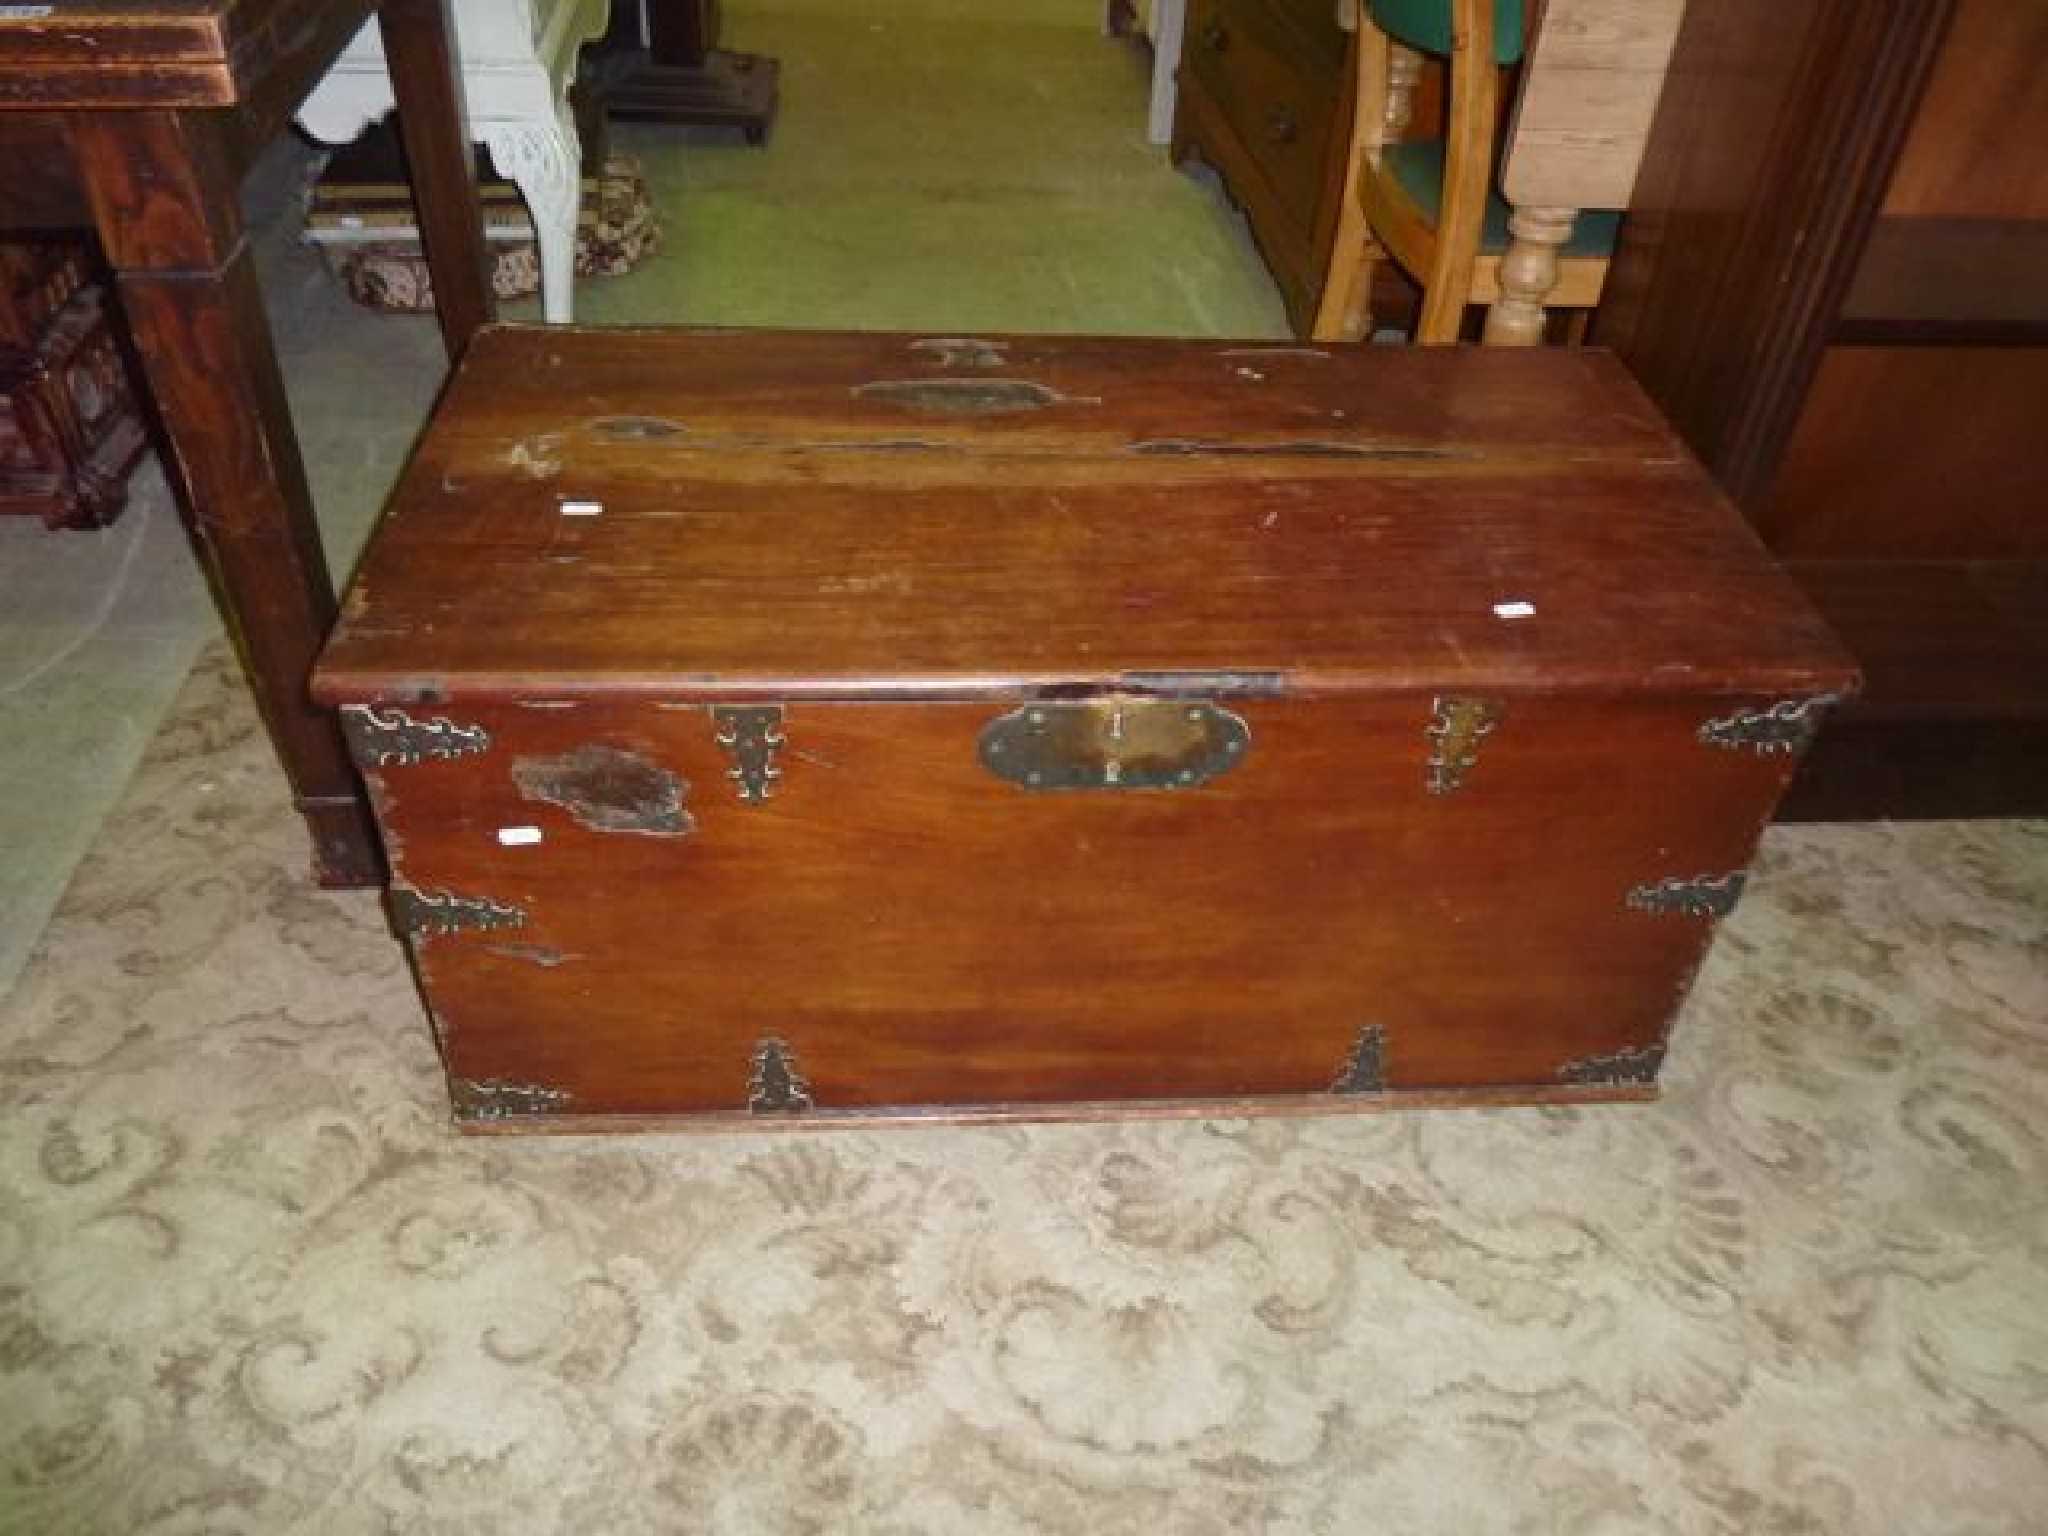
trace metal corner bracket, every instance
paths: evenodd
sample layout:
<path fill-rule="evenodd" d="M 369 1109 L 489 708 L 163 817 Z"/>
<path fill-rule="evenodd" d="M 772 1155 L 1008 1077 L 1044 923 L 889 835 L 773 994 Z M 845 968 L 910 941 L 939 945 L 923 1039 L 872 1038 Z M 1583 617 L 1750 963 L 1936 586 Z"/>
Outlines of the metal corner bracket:
<path fill-rule="evenodd" d="M 748 1109 L 755 1115 L 799 1114 L 815 1109 L 809 1085 L 798 1066 L 793 1049 L 781 1038 L 767 1037 L 758 1042 L 752 1057 Z"/>
<path fill-rule="evenodd" d="M 1626 899 L 1626 906 L 1631 910 L 1652 914 L 1675 914 L 1696 917 L 1723 918 L 1735 909 L 1746 883 L 1746 872 L 1737 871 L 1720 875 L 1704 874 L 1689 878 L 1669 878 L 1631 888 Z"/>
<path fill-rule="evenodd" d="M 1345 1063 L 1333 1082 L 1330 1090 L 1333 1094 L 1346 1095 L 1374 1094 L 1386 1091 L 1385 1072 L 1385 1031 L 1382 1025 L 1370 1024 L 1362 1028 Z"/>
<path fill-rule="evenodd" d="M 339 711 L 340 725 L 357 764 L 364 767 L 412 766 L 428 760 L 451 760 L 488 751 L 492 737 L 481 726 L 459 723 L 443 715 L 420 721 L 395 708 L 381 710 L 371 705 L 343 705 Z"/>
<path fill-rule="evenodd" d="M 1787 754 L 1794 755 L 1804 752 L 1820 729 L 1826 711 L 1840 700 L 1837 694 L 1821 694 L 1808 697 L 1784 700 L 1760 709 L 1745 709 L 1706 721 L 1698 728 L 1697 737 L 1702 743 L 1733 751 L 1750 750 L 1760 755 Z"/>
<path fill-rule="evenodd" d="M 1661 1044 L 1633 1047 L 1565 1063 L 1559 1067 L 1557 1075 L 1561 1081 L 1577 1085 L 1594 1086 L 1642 1085 L 1654 1082 L 1665 1060 L 1666 1048 Z"/>
<path fill-rule="evenodd" d="M 445 892 L 415 890 L 407 887 L 394 887 L 391 892 L 392 911 L 398 927 L 409 939 L 469 931 L 485 931 L 522 927 L 528 918 L 522 909 L 486 898 L 468 898 Z"/>
<path fill-rule="evenodd" d="M 449 1091 L 454 1113 L 458 1120 L 469 1122 L 501 1121 L 555 1112 L 567 1104 L 571 1096 L 564 1090 L 538 1085 L 512 1083 L 496 1079 L 478 1080 L 449 1077 Z"/>

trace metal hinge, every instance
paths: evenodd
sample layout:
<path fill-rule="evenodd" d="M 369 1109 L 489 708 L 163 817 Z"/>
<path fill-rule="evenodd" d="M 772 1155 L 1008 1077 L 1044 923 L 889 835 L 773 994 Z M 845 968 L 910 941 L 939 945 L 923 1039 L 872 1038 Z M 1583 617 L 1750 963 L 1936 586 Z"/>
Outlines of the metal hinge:
<path fill-rule="evenodd" d="M 734 761 L 726 775 L 738 785 L 741 800 L 757 803 L 769 797 L 774 783 L 782 776 L 777 757 L 786 740 L 783 733 L 783 711 L 779 705 L 757 706 L 713 706 L 712 713 L 717 729 L 716 740 Z"/>
<path fill-rule="evenodd" d="M 909 351 L 934 360 L 940 367 L 998 370 L 1008 366 L 1007 350 L 1009 341 L 961 337 L 939 337 L 914 340 L 909 343 Z"/>
<path fill-rule="evenodd" d="M 1432 746 L 1427 764 L 1427 790 L 1436 795 L 1450 794 L 1460 788 L 1467 773 L 1476 765 L 1478 744 L 1496 728 L 1504 712 L 1496 702 L 1479 698 L 1439 696 L 1433 702 L 1433 719 L 1425 732 Z"/>
<path fill-rule="evenodd" d="M 1747 873 L 1739 871 L 1720 875 L 1702 875 L 1686 879 L 1674 877 L 1635 887 L 1628 893 L 1626 904 L 1629 909 L 1654 914 L 1677 914 L 1699 917 L 1725 917 L 1735 908 L 1744 888 Z"/>
<path fill-rule="evenodd" d="M 1743 710 L 1706 721 L 1697 732 L 1700 742 L 1729 750 L 1752 750 L 1761 755 L 1802 753 L 1810 744 L 1821 726 L 1826 710 L 1839 701 L 1839 695 L 1825 694 L 1782 701 L 1759 710 Z"/>
<path fill-rule="evenodd" d="M 552 1113 L 568 1103 L 571 1097 L 565 1090 L 530 1084 L 517 1084 L 494 1079 L 479 1081 L 450 1077 L 449 1083 L 450 1098 L 456 1118 L 466 1121 L 499 1121 L 526 1116 Z"/>
<path fill-rule="evenodd" d="M 412 766 L 430 759 L 450 760 L 487 751 L 491 743 L 490 735 L 480 726 L 458 723 L 444 716 L 419 721 L 396 709 L 379 710 L 369 705 L 346 705 L 339 710 L 342 731 L 358 764 L 364 767 Z"/>
<path fill-rule="evenodd" d="M 1591 1086 L 1615 1086 L 1650 1083 L 1656 1079 L 1665 1057 L 1665 1046 L 1659 1045 L 1634 1047 L 1566 1063 L 1558 1069 L 1558 1076 L 1563 1082 Z"/>
<path fill-rule="evenodd" d="M 467 898 L 444 892 L 422 891 L 395 886 L 390 893 L 394 917 L 402 932 L 413 938 L 469 931 L 516 928 L 524 925 L 528 915 L 521 909 L 486 898 Z"/>
<path fill-rule="evenodd" d="M 753 1057 L 749 1088 L 749 1112 L 756 1114 L 796 1114 L 810 1111 L 815 1107 L 808 1083 L 800 1071 L 792 1048 L 780 1038 L 768 1037 L 758 1042 Z"/>
<path fill-rule="evenodd" d="M 1384 1066 L 1385 1038 L 1383 1026 L 1374 1023 L 1361 1029 L 1350 1054 L 1331 1087 L 1331 1093 L 1347 1095 L 1380 1093 L 1386 1090 Z"/>

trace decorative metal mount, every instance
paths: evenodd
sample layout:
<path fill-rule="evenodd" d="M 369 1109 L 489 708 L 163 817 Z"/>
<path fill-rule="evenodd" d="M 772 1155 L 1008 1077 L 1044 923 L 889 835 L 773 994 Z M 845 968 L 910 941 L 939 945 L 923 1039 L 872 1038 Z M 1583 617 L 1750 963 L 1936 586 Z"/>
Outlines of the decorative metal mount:
<path fill-rule="evenodd" d="M 451 1077 L 448 1083 L 454 1115 L 460 1120 L 470 1122 L 499 1121 L 554 1112 L 568 1103 L 571 1096 L 564 1090 L 529 1084 L 517 1084 L 495 1079 L 480 1081 Z"/>
<path fill-rule="evenodd" d="M 716 739 L 734 761 L 726 773 L 738 786 L 740 798 L 748 803 L 768 799 L 775 781 L 782 776 L 776 758 L 785 741 L 782 727 L 783 712 L 780 706 L 714 706 L 712 712 L 717 728 Z"/>
<path fill-rule="evenodd" d="M 879 380 L 859 385 L 852 391 L 856 396 L 916 413 L 958 416 L 990 416 L 1044 409 L 1059 405 L 1100 403 L 1095 398 L 1068 396 L 1047 385 L 1026 379 L 940 376 L 927 378 Z"/>
<path fill-rule="evenodd" d="M 1809 746 L 1820 727 L 1827 709 L 1840 700 L 1838 695 L 1826 694 L 1782 701 L 1760 710 L 1743 710 L 1705 722 L 1696 733 L 1700 742 L 1729 750 L 1752 750 L 1761 755 L 1801 753 Z"/>
<path fill-rule="evenodd" d="M 1630 1048 L 1566 1063 L 1558 1069 L 1558 1079 L 1568 1083 L 1591 1086 L 1616 1086 L 1654 1083 L 1667 1053 L 1663 1044 Z"/>
<path fill-rule="evenodd" d="M 786 1042 L 769 1036 L 759 1042 L 753 1055 L 748 1108 L 753 1114 L 799 1114 L 815 1108 L 808 1083 L 801 1073 L 792 1050 Z"/>
<path fill-rule="evenodd" d="M 1701 875 L 1689 879 L 1671 878 L 1633 888 L 1627 896 L 1626 905 L 1632 910 L 1655 914 L 1673 913 L 1697 917 L 1725 917 L 1736 907 L 1746 882 L 1746 874 L 1739 871 L 1720 875 Z"/>
<path fill-rule="evenodd" d="M 395 886 L 390 894 L 395 918 L 402 931 L 410 938 L 452 934 L 465 931 L 508 929 L 523 926 L 528 918 L 524 910 L 485 898 L 467 898 L 444 892 L 421 891 Z"/>
<path fill-rule="evenodd" d="M 1241 763 L 1250 745 L 1250 727 L 1237 715 L 1209 701 L 1113 693 L 1097 698 L 1035 702 L 996 718 L 981 731 L 977 750 L 982 764 L 999 777 L 1031 790 L 1190 788 L 1216 777 Z"/>
<path fill-rule="evenodd" d="M 1432 746 L 1427 765 L 1427 791 L 1442 796 L 1456 791 L 1476 762 L 1479 743 L 1497 727 L 1503 712 L 1499 705 L 1487 699 L 1440 696 L 1434 700 L 1432 722 L 1425 732 Z"/>
<path fill-rule="evenodd" d="M 994 370 L 1007 366 L 1007 341 L 960 337 L 940 337 L 915 340 L 908 344 L 911 351 L 932 358 L 940 367 Z"/>
<path fill-rule="evenodd" d="M 1343 1095 L 1382 1093 L 1386 1088 L 1384 1073 L 1385 1040 L 1383 1027 L 1373 1023 L 1362 1028 L 1347 1060 L 1332 1085 L 1331 1093 Z"/>
<path fill-rule="evenodd" d="M 339 711 L 342 731 L 359 766 L 367 767 L 412 766 L 429 759 L 448 760 L 484 752 L 490 747 L 491 737 L 481 726 L 456 723 L 445 716 L 419 721 L 396 709 L 381 710 L 369 705 L 345 705 Z"/>

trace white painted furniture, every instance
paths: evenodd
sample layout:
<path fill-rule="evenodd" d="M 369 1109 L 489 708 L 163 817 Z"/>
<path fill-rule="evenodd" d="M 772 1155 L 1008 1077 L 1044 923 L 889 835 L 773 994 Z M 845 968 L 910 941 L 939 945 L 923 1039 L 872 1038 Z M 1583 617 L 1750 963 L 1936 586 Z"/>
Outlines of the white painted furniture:
<path fill-rule="evenodd" d="M 1127 29 L 1148 38 L 1153 56 L 1147 123 L 1147 142 L 1163 146 L 1171 141 L 1177 94 L 1177 76 L 1184 32 L 1186 0 L 1106 0 L 1103 17 L 1103 31 L 1113 36 Z"/>
<path fill-rule="evenodd" d="M 575 238 L 579 208 L 580 144 L 566 98 L 580 46 L 605 32 L 610 0 L 453 0 L 455 31 L 469 137 L 486 145 L 496 169 L 518 186 L 534 222 L 542 280 L 543 313 L 550 324 L 572 319 Z M 347 143 L 393 108 L 393 99 L 377 26 L 364 26 L 299 110 L 298 121 L 315 138 L 328 143 Z"/>

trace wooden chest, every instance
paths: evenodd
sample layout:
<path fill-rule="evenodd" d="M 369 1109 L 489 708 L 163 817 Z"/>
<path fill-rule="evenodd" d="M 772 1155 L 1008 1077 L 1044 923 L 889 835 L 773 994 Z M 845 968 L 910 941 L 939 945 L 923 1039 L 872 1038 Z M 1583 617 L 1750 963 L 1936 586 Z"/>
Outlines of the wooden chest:
<path fill-rule="evenodd" d="M 1590 352 L 1342 351 L 1206 344 L 617 331 L 487 330 L 467 355 L 396 493 L 316 676 L 372 786 L 391 862 L 393 916 L 411 944 L 461 1119 L 477 1129 L 635 1123 L 639 1117 L 1002 1115 L 1646 1097 L 1691 977 L 1823 708 L 1855 681 L 1832 639 L 1612 360 Z"/>

